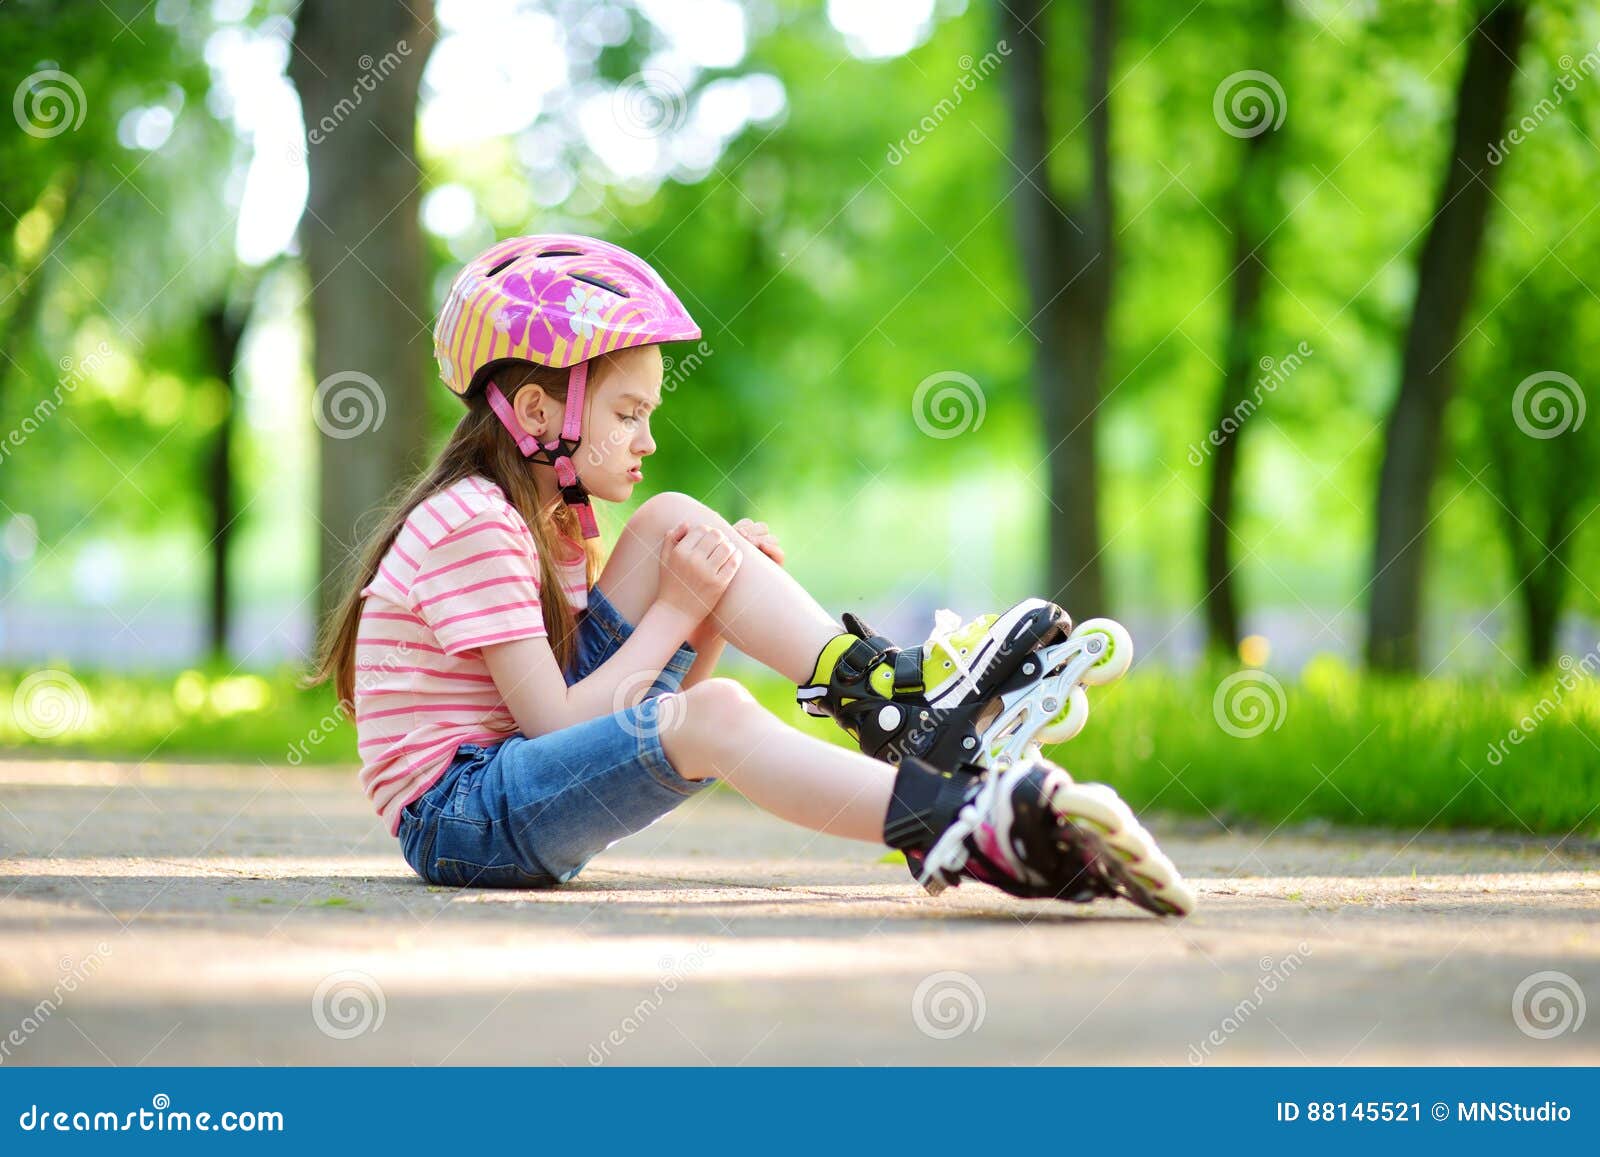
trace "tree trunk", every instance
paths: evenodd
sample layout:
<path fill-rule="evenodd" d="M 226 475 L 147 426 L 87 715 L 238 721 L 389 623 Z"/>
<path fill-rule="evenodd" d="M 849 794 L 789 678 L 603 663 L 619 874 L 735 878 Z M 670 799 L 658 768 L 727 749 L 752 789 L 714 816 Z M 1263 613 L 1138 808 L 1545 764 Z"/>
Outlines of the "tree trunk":
<path fill-rule="evenodd" d="M 1539 671 L 1549 668 L 1555 651 L 1556 633 L 1562 598 L 1565 574 L 1553 558 L 1540 564 L 1524 585 L 1522 602 L 1529 658 L 1532 670 Z"/>
<path fill-rule="evenodd" d="M 1269 116 L 1244 143 L 1237 178 L 1224 212 L 1232 237 L 1229 312 L 1223 355 L 1223 370 L 1211 432 L 1220 441 L 1209 444 L 1207 509 L 1202 556 L 1202 571 L 1208 649 L 1232 654 L 1243 635 L 1236 588 L 1233 544 L 1239 453 L 1245 415 L 1242 407 L 1251 400 L 1251 383 L 1257 376 L 1261 327 L 1260 307 L 1267 268 L 1264 246 L 1278 219 L 1279 132 Z M 1265 60 L 1285 60 L 1282 32 L 1285 14 L 1282 0 L 1266 0 L 1262 37 L 1253 47 Z"/>
<path fill-rule="evenodd" d="M 308 135 L 309 198 L 299 235 L 310 277 L 318 392 L 313 406 L 320 431 L 318 618 L 323 619 L 341 598 L 343 573 L 374 513 L 421 464 L 427 448 L 426 370 L 430 365 L 430 313 L 423 285 L 425 258 L 419 219 L 421 174 L 414 153 L 419 78 L 433 40 L 431 0 L 345 5 L 326 0 L 304 0 L 297 17 L 289 72 L 299 92 Z"/>
<path fill-rule="evenodd" d="M 1454 134 L 1441 194 L 1418 264 L 1417 291 L 1403 355 L 1399 393 L 1388 420 L 1379 486 L 1367 651 L 1368 664 L 1382 670 L 1415 671 L 1420 661 L 1420 612 L 1431 489 L 1437 471 L 1440 431 L 1454 382 L 1454 357 L 1475 278 L 1496 171 L 1485 159 L 1489 148 L 1501 135 L 1525 24 L 1525 9 L 1517 2 L 1504 2 L 1483 19 L 1470 36 L 1468 54 L 1458 90 Z"/>
<path fill-rule="evenodd" d="M 1247 416 L 1243 408 L 1252 401 L 1251 386 L 1257 375 L 1261 301 L 1266 272 L 1263 202 L 1276 203 L 1277 163 L 1276 130 L 1269 127 L 1247 140 L 1236 187 L 1231 197 L 1228 218 L 1233 235 L 1229 316 L 1224 355 L 1224 371 L 1211 432 L 1218 440 L 1210 454 L 1203 569 L 1208 645 L 1215 650 L 1232 652 L 1242 636 L 1234 578 L 1233 541 L 1239 442 Z"/>
<path fill-rule="evenodd" d="M 1106 613 L 1100 558 L 1096 443 L 1097 412 L 1101 397 L 1114 258 L 1111 225 L 1109 78 L 1114 40 L 1114 0 L 1090 0 L 1085 97 L 1090 179 L 1086 196 L 1071 201 L 1053 192 L 1047 161 L 1054 146 L 1046 112 L 1050 37 L 1042 0 L 1008 0 L 998 6 L 1002 37 L 1011 48 L 1008 91 L 1017 186 L 1009 195 L 1015 206 L 1019 243 L 1032 312 L 1031 326 L 1038 328 L 1033 373 L 1048 459 L 1047 497 L 1051 505 L 1048 574 L 1049 596 L 1079 618 Z"/>
<path fill-rule="evenodd" d="M 1491 419 L 1485 426 L 1490 452 L 1489 469 L 1494 485 L 1500 524 L 1507 544 L 1524 633 L 1526 656 L 1533 672 L 1548 668 L 1555 654 L 1557 628 L 1567 591 L 1574 534 L 1588 491 L 1581 481 L 1594 473 L 1570 438 L 1534 442 L 1535 454 L 1554 456 L 1554 462 L 1534 463 L 1517 455 L 1528 452 L 1527 437 L 1513 424 Z M 1519 335 L 1537 348 L 1540 337 Z M 1552 348 L 1558 339 L 1550 338 L 1547 345 Z"/>
<path fill-rule="evenodd" d="M 240 344 L 248 322 L 249 308 L 230 310 L 224 298 L 203 314 L 202 321 L 210 370 L 225 388 L 223 416 L 204 455 L 204 491 L 209 510 L 210 568 L 207 621 L 207 646 L 211 659 L 220 661 L 226 658 L 231 617 L 230 584 L 230 560 L 235 504 L 235 482 L 232 456 L 238 428 L 236 370 Z"/>

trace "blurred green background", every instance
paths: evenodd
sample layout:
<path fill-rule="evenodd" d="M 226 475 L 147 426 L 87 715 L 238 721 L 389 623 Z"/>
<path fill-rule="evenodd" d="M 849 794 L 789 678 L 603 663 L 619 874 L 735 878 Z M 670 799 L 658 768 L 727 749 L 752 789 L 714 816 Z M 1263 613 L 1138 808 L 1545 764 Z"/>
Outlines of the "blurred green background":
<path fill-rule="evenodd" d="M 256 2 L 10 0 L 0 7 L 0 54 L 13 110 L 0 135 L 0 734 L 8 754 L 353 763 L 355 729 L 295 679 L 345 561 L 382 498 L 439 445 L 459 412 L 431 361 L 430 322 L 458 265 L 496 238 L 527 232 L 582 231 L 626 245 L 656 264 L 703 326 L 703 343 L 673 349 L 649 482 L 771 524 L 795 574 L 831 610 L 855 610 L 895 638 L 922 639 L 941 605 L 971 616 L 1037 593 L 1132 628 L 1140 656 L 1128 680 L 1097 692 L 1089 730 L 1054 754 L 1082 777 L 1109 779 L 1137 805 L 1273 824 L 1311 820 L 1600 836 L 1598 420 L 1584 420 L 1600 339 L 1600 15 L 1591 4 L 1233 0 L 1184 6 L 1006 0 Z M 733 655 L 729 668 L 799 726 L 789 686 Z"/>

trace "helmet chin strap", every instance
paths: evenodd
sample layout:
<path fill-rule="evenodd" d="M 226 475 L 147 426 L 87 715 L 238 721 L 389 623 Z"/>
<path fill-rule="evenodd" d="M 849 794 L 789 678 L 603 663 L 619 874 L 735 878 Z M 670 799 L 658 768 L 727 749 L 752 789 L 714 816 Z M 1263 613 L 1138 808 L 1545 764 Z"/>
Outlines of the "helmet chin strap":
<path fill-rule="evenodd" d="M 561 435 L 544 444 L 521 428 L 507 399 L 492 380 L 487 384 L 486 393 L 490 406 L 512 437 L 525 458 L 551 466 L 555 471 L 563 499 L 576 515 L 585 540 L 596 538 L 599 534 L 588 493 L 577 475 L 572 459 L 581 442 L 581 424 L 585 399 L 588 364 L 587 360 L 571 367 Z"/>

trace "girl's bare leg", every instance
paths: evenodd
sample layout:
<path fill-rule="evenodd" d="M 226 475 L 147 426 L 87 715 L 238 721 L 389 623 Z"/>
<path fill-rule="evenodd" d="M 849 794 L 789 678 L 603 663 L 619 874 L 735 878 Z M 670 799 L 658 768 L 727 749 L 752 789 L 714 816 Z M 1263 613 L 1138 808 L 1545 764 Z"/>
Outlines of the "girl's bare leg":
<path fill-rule="evenodd" d="M 625 527 L 597 584 L 605 595 L 630 622 L 637 622 L 657 597 L 660 546 L 665 534 L 681 522 L 716 526 L 727 534 L 744 556 L 741 568 L 716 604 L 708 608 L 708 620 L 729 644 L 798 684 L 809 681 L 824 644 L 841 632 L 841 626 L 784 570 L 738 534 L 721 516 L 687 495 L 669 492 L 657 495 L 643 503 Z"/>
<path fill-rule="evenodd" d="M 687 779 L 720 778 L 767 812 L 812 830 L 882 844 L 885 819 L 897 773 L 894 767 L 859 753 L 827 743 L 788 726 L 759 704 L 738 682 L 716 677 L 688 690 L 660 698 L 661 742 L 671 765 Z"/>

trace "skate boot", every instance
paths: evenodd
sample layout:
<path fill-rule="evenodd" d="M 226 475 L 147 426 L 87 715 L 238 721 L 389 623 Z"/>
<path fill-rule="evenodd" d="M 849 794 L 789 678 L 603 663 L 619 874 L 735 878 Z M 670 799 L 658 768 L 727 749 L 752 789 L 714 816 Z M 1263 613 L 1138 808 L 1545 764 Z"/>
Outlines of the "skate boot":
<path fill-rule="evenodd" d="M 1041 599 L 1027 599 L 1003 613 L 985 615 L 964 626 L 952 611 L 938 611 L 933 634 L 921 645 L 901 649 L 848 612 L 842 619 L 847 630 L 824 646 L 811 681 L 797 689 L 796 701 L 810 714 L 833 717 L 858 743 L 864 753 L 894 764 L 914 755 L 944 769 L 982 761 L 985 708 L 1008 687 L 1020 688 L 1038 681 L 1043 667 L 1033 656 L 1043 648 L 1062 645 L 1071 631 L 1071 620 L 1058 606 Z"/>
<path fill-rule="evenodd" d="M 1077 784 L 1061 767 L 1034 758 L 996 771 L 942 773 L 914 756 L 900 765 L 885 827 L 885 840 L 892 846 L 921 853 L 921 884 L 932 894 L 971 878 L 1024 898 L 1049 898 L 1082 903 L 1101 898 L 1122 898 L 1158 915 L 1187 915 L 1196 907 L 1195 893 L 1114 791 L 1102 784 Z"/>

